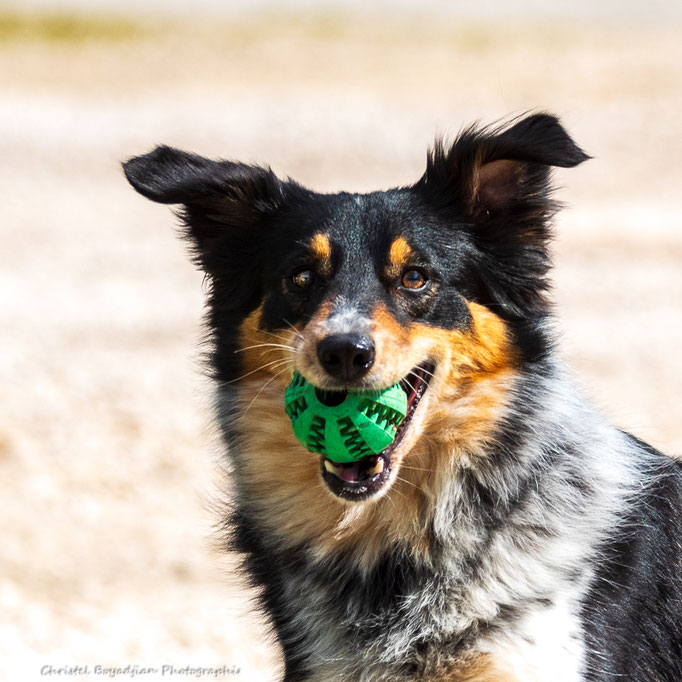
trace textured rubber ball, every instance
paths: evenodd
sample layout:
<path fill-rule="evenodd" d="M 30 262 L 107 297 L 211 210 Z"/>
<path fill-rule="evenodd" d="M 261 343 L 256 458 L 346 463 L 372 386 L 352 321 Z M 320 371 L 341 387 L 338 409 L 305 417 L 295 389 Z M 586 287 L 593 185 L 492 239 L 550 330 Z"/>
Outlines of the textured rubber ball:
<path fill-rule="evenodd" d="M 373 454 L 379 454 L 395 440 L 398 426 L 405 418 L 407 411 L 407 395 L 398 383 L 378 391 L 324 391 L 315 387 L 299 374 L 295 373 L 285 392 L 285 409 L 292 422 L 294 435 L 309 452 L 322 454 L 333 462 L 352 462 Z"/>

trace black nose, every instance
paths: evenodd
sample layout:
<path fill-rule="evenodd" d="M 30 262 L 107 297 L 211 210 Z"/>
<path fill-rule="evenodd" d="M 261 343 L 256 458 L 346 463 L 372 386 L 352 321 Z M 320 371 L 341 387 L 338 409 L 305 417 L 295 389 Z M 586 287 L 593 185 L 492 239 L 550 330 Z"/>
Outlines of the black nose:
<path fill-rule="evenodd" d="M 328 336 L 318 344 L 317 355 L 322 366 L 332 377 L 345 383 L 349 383 L 362 377 L 368 372 L 374 362 L 375 352 L 374 344 L 370 338 L 356 334 L 343 334 Z"/>

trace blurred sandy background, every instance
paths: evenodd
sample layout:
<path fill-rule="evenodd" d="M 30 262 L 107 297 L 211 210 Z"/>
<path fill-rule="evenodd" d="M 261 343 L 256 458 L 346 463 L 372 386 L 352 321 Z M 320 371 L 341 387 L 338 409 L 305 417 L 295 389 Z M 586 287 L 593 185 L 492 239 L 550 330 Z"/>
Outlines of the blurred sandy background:
<path fill-rule="evenodd" d="M 163 142 L 211 155 L 265 163 L 318 189 L 364 190 L 411 182 L 422 173 L 426 149 L 436 133 L 455 134 L 461 125 L 542 107 L 557 112 L 594 161 L 557 176 L 567 208 L 558 223 L 556 295 L 564 352 L 592 396 L 615 421 L 669 453 L 682 452 L 682 217 L 680 140 L 682 133 L 682 32 L 676 3 L 606 3 L 593 10 L 587 1 L 569 4 L 507 3 L 503 16 L 489 3 L 459 9 L 455 3 L 395 4 L 264 6 L 206 2 L 193 12 L 177 1 L 163 17 L 161 2 L 63 10 L 38 1 L 0 10 L 0 480 L 0 680 L 41 680 L 41 666 L 236 666 L 245 680 L 276 680 L 279 660 L 233 571 L 234 560 L 214 550 L 219 451 L 210 422 L 210 385 L 201 376 L 197 349 L 203 285 L 174 235 L 171 212 L 136 195 L 123 180 L 118 161 Z"/>

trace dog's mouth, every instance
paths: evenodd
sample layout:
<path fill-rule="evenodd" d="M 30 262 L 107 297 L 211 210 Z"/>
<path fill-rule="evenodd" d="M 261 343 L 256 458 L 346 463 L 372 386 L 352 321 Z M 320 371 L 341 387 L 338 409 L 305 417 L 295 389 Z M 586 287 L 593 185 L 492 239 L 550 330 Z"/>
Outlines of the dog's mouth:
<path fill-rule="evenodd" d="M 391 455 L 403 440 L 416 410 L 428 387 L 434 371 L 434 366 L 429 363 L 422 363 L 401 380 L 400 386 L 407 396 L 407 411 L 405 419 L 399 425 L 393 442 L 379 454 L 370 455 L 356 461 L 345 463 L 337 463 L 323 456 L 321 460 L 322 477 L 332 493 L 341 498 L 352 501 L 362 501 L 374 495 L 385 486 L 390 477 L 391 467 Z"/>

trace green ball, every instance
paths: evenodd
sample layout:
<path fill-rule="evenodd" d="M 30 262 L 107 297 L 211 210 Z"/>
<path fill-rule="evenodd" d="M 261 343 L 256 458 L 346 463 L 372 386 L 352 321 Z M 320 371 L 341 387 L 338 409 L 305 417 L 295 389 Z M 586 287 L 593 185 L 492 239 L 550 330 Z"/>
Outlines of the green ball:
<path fill-rule="evenodd" d="M 328 392 L 317 388 L 296 372 L 294 376 L 285 393 L 285 410 L 291 419 L 294 434 L 304 447 L 312 452 L 321 454 L 337 463 L 353 462 L 369 455 L 380 453 L 394 441 L 398 427 L 407 415 L 407 397 L 399 382 L 385 389 L 373 391 Z"/>

